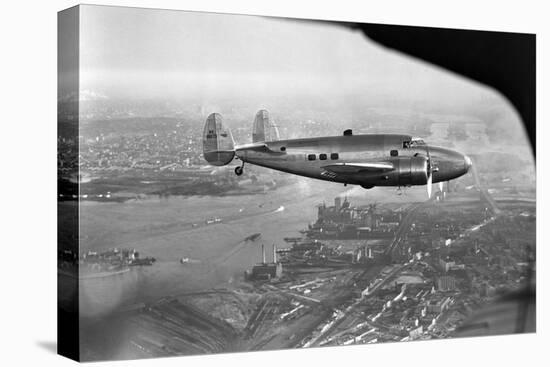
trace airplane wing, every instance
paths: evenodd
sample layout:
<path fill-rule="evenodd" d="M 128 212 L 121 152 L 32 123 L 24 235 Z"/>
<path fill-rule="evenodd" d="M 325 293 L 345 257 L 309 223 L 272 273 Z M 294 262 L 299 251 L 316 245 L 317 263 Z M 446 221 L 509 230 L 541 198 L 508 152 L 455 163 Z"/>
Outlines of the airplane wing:
<path fill-rule="evenodd" d="M 383 172 L 393 170 L 394 168 L 393 164 L 388 162 L 370 162 L 366 163 L 336 163 L 320 167 L 329 172 L 336 174 L 349 174 L 363 172 Z"/>

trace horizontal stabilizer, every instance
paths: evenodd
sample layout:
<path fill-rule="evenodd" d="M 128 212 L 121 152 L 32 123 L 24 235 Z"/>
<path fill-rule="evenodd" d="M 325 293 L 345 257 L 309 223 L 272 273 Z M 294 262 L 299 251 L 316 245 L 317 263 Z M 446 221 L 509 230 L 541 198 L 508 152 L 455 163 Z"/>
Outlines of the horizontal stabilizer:
<path fill-rule="evenodd" d="M 254 143 L 241 145 L 236 146 L 234 150 L 243 151 L 249 151 L 268 152 L 272 152 L 267 146 L 264 142 L 258 142 Z"/>
<path fill-rule="evenodd" d="M 223 125 L 221 114 L 213 113 L 208 116 L 204 127 L 203 138 L 203 154 L 206 161 L 215 166 L 222 166 L 231 162 L 235 155 L 233 138 L 230 130 Z"/>
<path fill-rule="evenodd" d="M 371 162 L 367 163 L 337 163 L 321 167 L 324 169 L 331 172 L 339 174 L 356 173 L 364 171 L 373 172 L 381 172 L 388 171 L 394 169 L 393 163 L 383 162 Z"/>

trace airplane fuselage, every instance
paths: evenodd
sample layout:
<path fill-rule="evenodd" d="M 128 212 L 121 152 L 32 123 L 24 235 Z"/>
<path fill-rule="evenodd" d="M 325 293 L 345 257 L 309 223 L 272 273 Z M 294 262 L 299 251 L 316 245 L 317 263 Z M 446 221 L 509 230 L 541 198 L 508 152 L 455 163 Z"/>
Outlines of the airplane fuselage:
<path fill-rule="evenodd" d="M 423 169 L 422 164 L 426 163 L 420 158 L 430 156 L 433 168 L 433 182 L 447 181 L 462 176 L 469 170 L 471 163 L 467 156 L 449 149 L 427 145 L 423 143 L 417 144 L 409 135 L 389 134 L 370 134 L 366 135 L 350 135 L 273 141 L 265 143 L 265 148 L 252 149 L 248 146 L 235 146 L 235 156 L 244 162 L 302 176 L 323 180 L 348 184 L 356 184 L 368 188 L 375 186 L 406 186 L 427 184 L 419 172 Z M 366 169 L 354 171 L 347 167 L 381 164 L 386 163 L 396 168 L 389 170 Z"/>

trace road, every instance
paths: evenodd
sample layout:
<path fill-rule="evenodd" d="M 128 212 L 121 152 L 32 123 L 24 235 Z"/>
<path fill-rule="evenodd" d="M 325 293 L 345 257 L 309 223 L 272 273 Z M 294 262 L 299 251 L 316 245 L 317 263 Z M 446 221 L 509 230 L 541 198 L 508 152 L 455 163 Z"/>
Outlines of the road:
<path fill-rule="evenodd" d="M 412 223 L 415 217 L 417 211 L 425 205 L 432 202 L 433 198 L 429 199 L 429 200 L 415 204 L 408 212 L 402 220 L 397 231 L 394 239 L 391 244 L 387 247 L 385 251 L 385 255 L 391 255 L 403 239 L 403 235 L 409 230 Z"/>
<path fill-rule="evenodd" d="M 480 193 L 485 200 L 489 205 L 494 215 L 496 215 L 500 214 L 500 210 L 497 206 L 495 201 L 489 193 L 486 187 L 483 185 L 481 183 L 475 162 L 472 165 L 472 170 L 471 171 L 473 175 L 476 187 L 479 189 Z"/>

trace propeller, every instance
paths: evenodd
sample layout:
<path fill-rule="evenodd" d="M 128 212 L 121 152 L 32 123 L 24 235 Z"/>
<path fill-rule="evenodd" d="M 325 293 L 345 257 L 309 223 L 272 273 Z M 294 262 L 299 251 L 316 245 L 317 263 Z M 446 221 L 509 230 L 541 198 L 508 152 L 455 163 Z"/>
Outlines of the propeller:
<path fill-rule="evenodd" d="M 432 192 L 433 177 L 432 173 L 438 171 L 438 167 L 433 167 L 430 154 L 429 145 L 425 145 L 426 149 L 427 159 L 427 191 L 428 197 L 430 200 Z M 416 157 L 419 153 L 416 153 L 414 156 Z M 442 187 L 441 184 L 440 182 L 440 187 Z"/>
<path fill-rule="evenodd" d="M 427 158 L 428 158 L 427 165 L 427 172 L 428 176 L 427 185 L 427 189 L 428 199 L 432 198 L 431 197 L 432 191 L 432 166 L 430 153 L 428 144 L 427 146 L 426 144 Z"/>

